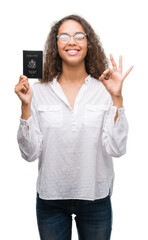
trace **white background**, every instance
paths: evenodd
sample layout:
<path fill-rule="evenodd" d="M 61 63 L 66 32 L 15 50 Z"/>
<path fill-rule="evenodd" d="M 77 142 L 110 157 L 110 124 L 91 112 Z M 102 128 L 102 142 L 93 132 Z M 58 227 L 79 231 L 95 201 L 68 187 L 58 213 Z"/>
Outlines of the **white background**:
<path fill-rule="evenodd" d="M 112 53 L 117 63 L 120 53 L 123 57 L 123 62 L 124 72 L 133 64 L 134 68 L 125 81 L 123 87 L 124 105 L 129 124 L 129 131 L 127 149 L 127 154 L 118 159 L 114 159 L 115 177 L 114 189 L 112 198 L 113 214 L 113 221 L 112 240 L 131 240 L 148 239 L 147 225 L 148 209 L 148 177 L 147 173 L 148 169 L 148 159 L 147 155 L 148 143 L 147 139 L 148 133 L 147 97 L 148 82 L 147 65 L 148 43 L 147 26 L 148 18 L 146 1 L 123 0 L 84 1 L 76 0 L 71 1 L 65 0 L 59 1 L 34 1 L 28 0 L 22 1 L 18 0 L 6 1 L 0 7 L 0 41 L 0 74 L 1 78 L 0 101 L 1 104 L 0 109 L 1 116 L 0 131 L 1 139 L 0 184 L 0 239 L 30 240 L 34 239 L 39 240 L 38 229 L 37 230 L 35 204 L 36 195 L 37 161 L 29 163 L 22 159 L 17 144 L 16 137 L 21 111 L 21 103 L 14 91 L 15 84 L 18 82 L 20 74 L 22 74 L 22 50 L 43 50 L 46 39 L 52 23 L 69 14 L 79 14 L 89 22 L 100 37 L 107 56 Z M 78 240 L 75 223 L 73 220 L 73 231 L 72 240 Z M 31 85 L 34 80 L 29 79 Z"/>

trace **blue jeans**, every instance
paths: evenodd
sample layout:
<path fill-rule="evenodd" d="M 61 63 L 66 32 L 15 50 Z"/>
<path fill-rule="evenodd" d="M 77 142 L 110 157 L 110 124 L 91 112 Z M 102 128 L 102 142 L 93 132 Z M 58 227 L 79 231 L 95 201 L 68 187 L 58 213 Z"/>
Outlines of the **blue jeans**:
<path fill-rule="evenodd" d="M 94 200 L 94 201 L 89 200 L 69 199 L 48 200 L 44 200 L 40 198 L 38 192 L 37 194 L 36 203 L 36 207 L 37 221 L 40 237 L 41 240 L 71 240 L 72 228 L 72 214 L 76 214 L 75 218 L 78 235 L 78 240 L 109 240 L 110 238 L 112 226 L 112 210 L 110 196 L 107 196 L 106 198 Z"/>

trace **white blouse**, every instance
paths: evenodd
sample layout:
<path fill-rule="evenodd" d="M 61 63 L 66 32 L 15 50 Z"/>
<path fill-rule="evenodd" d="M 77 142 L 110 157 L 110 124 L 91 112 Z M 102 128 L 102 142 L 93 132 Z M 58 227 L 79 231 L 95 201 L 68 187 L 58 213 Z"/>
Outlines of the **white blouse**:
<path fill-rule="evenodd" d="M 119 157 L 126 153 L 126 146 L 128 130 L 128 123 L 125 114 L 124 107 L 118 109 L 118 118 L 114 124 L 117 107 L 113 105 L 112 99 L 109 93 L 101 82 L 90 75 L 88 75 L 75 100 L 74 109 L 72 109 L 61 87 L 56 78 L 51 82 L 46 83 L 36 82 L 31 87 L 33 94 L 31 105 L 31 115 L 26 121 L 20 117 L 20 123 L 17 135 L 18 142 L 22 157 L 29 162 L 39 159 L 38 166 L 38 176 L 36 188 L 41 199 L 76 199 L 93 200 L 103 198 L 112 193 L 114 177 L 113 162 L 111 157 Z"/>

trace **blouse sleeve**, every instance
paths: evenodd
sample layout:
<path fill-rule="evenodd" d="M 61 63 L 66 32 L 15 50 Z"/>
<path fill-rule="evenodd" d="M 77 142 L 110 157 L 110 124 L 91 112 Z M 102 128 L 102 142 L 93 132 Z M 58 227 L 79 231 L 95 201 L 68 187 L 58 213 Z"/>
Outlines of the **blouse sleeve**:
<path fill-rule="evenodd" d="M 20 122 L 17 134 L 17 139 L 19 147 L 22 157 L 26 160 L 30 162 L 36 160 L 40 155 L 42 151 L 42 144 L 43 138 L 42 134 L 40 130 L 38 119 L 37 110 L 35 102 L 34 97 L 32 97 L 31 108 L 31 116 L 26 120 L 25 120 L 20 117 Z"/>
<path fill-rule="evenodd" d="M 117 107 L 112 105 L 114 104 L 112 102 L 106 115 L 103 128 L 102 141 L 105 148 L 108 154 L 113 157 L 119 157 L 125 154 L 126 152 L 127 137 L 129 128 L 127 120 L 125 113 L 125 109 L 124 107 L 120 108 L 118 108 L 118 117 L 116 120 L 116 122 L 114 122 L 114 119 L 116 115 Z"/>

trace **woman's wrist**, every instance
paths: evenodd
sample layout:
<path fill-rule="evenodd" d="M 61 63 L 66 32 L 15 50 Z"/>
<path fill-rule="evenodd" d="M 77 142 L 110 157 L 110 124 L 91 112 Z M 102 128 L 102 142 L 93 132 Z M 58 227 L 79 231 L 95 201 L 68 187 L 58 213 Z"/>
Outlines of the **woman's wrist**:
<path fill-rule="evenodd" d="M 110 96 L 112 97 L 113 105 L 113 106 L 117 106 L 115 107 L 119 108 L 123 107 L 123 96 L 121 95 L 119 96 Z"/>

